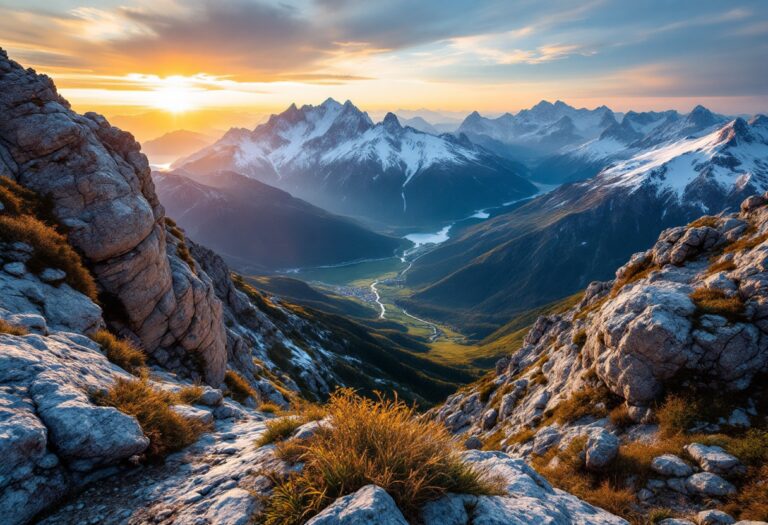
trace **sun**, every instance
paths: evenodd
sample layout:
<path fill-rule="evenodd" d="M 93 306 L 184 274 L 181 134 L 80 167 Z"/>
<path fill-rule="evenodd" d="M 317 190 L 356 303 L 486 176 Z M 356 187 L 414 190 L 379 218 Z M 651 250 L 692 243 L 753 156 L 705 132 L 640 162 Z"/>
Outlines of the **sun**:
<path fill-rule="evenodd" d="M 162 109 L 172 113 L 182 113 L 193 109 L 192 94 L 188 87 L 182 86 L 176 86 L 171 85 L 159 88 L 153 91 L 151 96 L 153 101 L 153 106 L 159 109 Z"/>

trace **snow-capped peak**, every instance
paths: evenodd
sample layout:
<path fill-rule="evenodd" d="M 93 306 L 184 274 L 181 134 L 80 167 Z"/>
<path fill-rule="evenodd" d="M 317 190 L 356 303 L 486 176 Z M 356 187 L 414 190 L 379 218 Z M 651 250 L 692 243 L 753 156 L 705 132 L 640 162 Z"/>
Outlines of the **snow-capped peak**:
<path fill-rule="evenodd" d="M 717 186 L 726 192 L 735 187 L 751 183 L 757 191 L 765 191 L 768 187 L 768 134 L 761 120 L 753 120 L 753 124 L 747 123 L 744 119 L 738 118 L 704 135 L 686 137 L 645 150 L 601 172 L 596 179 L 585 184 L 597 186 L 621 186 L 636 189 L 645 184 L 653 184 L 660 192 L 670 191 L 679 197 L 696 181 Z"/>

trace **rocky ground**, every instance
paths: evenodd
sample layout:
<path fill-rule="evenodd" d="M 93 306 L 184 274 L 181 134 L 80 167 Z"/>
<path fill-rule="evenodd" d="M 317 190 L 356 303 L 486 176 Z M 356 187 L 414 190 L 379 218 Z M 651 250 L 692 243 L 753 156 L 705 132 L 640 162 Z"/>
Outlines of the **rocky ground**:
<path fill-rule="evenodd" d="M 738 458 L 717 445 L 705 446 L 696 440 L 735 444 L 738 439 L 756 438 L 745 447 L 758 455 L 767 452 L 764 380 L 768 361 L 768 195 L 747 198 L 738 214 L 702 218 L 687 226 L 666 230 L 650 250 L 636 254 L 617 272 L 614 282 L 592 283 L 577 306 L 564 314 L 539 318 L 519 351 L 499 362 L 493 375 L 453 396 L 432 414 L 455 432 L 466 435 L 469 447 L 499 448 L 555 472 L 569 447 L 577 447 L 585 477 L 599 480 L 601 476 L 587 473 L 610 470 L 643 444 L 645 453 L 659 452 L 648 459 L 651 476 L 629 471 L 619 475 L 632 490 L 627 512 L 643 513 L 663 507 L 675 515 L 693 517 L 699 511 L 726 505 L 761 474 L 743 464 L 748 458 Z M 663 403 L 677 392 L 695 394 L 690 405 L 682 407 L 676 417 L 690 420 L 690 425 L 671 437 L 663 419 L 673 410 Z M 665 448 L 674 449 L 676 454 L 661 454 Z"/>

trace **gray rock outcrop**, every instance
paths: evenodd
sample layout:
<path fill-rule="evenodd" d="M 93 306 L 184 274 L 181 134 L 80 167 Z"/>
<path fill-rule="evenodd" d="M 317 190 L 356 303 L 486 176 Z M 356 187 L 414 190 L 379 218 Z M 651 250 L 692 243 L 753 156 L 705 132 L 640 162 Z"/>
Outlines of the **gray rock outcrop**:
<path fill-rule="evenodd" d="M 84 256 L 105 296 L 117 302 L 124 319 L 124 329 L 133 333 L 149 353 L 171 354 L 189 373 L 217 386 L 223 380 L 226 363 L 226 340 L 220 305 L 208 280 L 200 276 L 177 255 L 174 242 L 166 232 L 163 209 L 156 197 L 147 161 L 132 136 L 113 127 L 102 117 L 94 113 L 79 116 L 58 93 L 51 79 L 21 67 L 0 51 L 0 173 L 51 199 L 55 215 L 69 230 L 69 241 Z"/>

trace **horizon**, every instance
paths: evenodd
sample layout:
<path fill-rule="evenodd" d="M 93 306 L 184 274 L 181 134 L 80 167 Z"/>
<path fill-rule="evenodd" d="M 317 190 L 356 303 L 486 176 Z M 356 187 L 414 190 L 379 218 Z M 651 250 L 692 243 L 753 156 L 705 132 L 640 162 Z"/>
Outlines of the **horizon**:
<path fill-rule="evenodd" d="M 724 6 L 715 1 L 651 2 L 631 6 L 600 0 L 584 3 L 564 0 L 543 6 L 528 1 L 511 4 L 493 0 L 467 6 L 464 2 L 406 4 L 402 2 L 356 4 L 343 0 L 238 0 L 219 4 L 203 0 L 117 1 L 71 0 L 6 0 L 0 5 L 2 45 L 14 60 L 55 78 L 63 96 L 79 111 L 96 111 L 110 117 L 132 117 L 131 131 L 147 140 L 147 129 L 156 128 L 155 137 L 177 128 L 204 128 L 197 120 L 211 120 L 210 129 L 252 125 L 292 104 L 316 104 L 328 98 L 350 100 L 373 116 L 397 110 L 496 115 L 531 107 L 540 100 L 562 100 L 575 107 L 607 106 L 617 112 L 673 109 L 685 113 L 699 103 L 722 115 L 754 114 L 768 111 L 768 75 L 761 63 L 768 52 L 768 5 L 754 0 L 744 0 Z M 204 114 L 219 112 L 214 120 Z"/>

